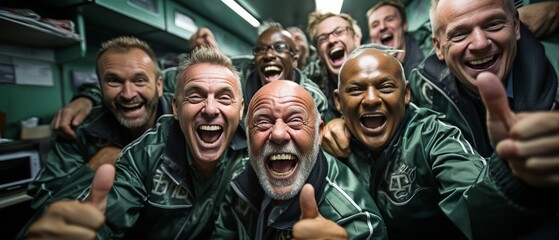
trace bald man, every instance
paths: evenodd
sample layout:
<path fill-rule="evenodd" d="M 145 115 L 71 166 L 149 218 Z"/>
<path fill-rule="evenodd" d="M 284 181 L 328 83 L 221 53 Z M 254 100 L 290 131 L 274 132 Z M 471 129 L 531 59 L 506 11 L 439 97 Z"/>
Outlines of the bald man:
<path fill-rule="evenodd" d="M 515 239 L 554 214 L 551 207 L 549 215 L 542 209 L 553 203 L 543 196 L 553 196 L 554 190 L 547 191 L 524 185 L 515 178 L 504 160 L 496 155 L 488 161 L 476 152 L 457 127 L 444 123 L 446 117 L 424 108 L 419 108 L 410 102 L 410 89 L 403 73 L 403 67 L 395 57 L 377 49 L 372 44 L 363 46 L 355 50 L 341 68 L 338 88 L 335 92 L 336 107 L 343 115 L 346 128 L 351 134 L 350 146 L 351 154 L 344 162 L 359 176 L 378 205 L 386 224 L 390 239 Z M 495 105 L 497 101 L 506 103 L 506 93 L 497 80 L 488 75 L 482 75 L 477 79 L 486 91 L 482 93 L 490 116 L 498 113 L 503 108 Z M 490 123 L 494 124 L 499 121 L 492 118 Z M 532 197 L 539 200 L 529 201 Z"/>
<path fill-rule="evenodd" d="M 218 237 L 225 239 L 237 238 L 266 239 L 297 239 L 320 238 L 333 235 L 333 239 L 362 239 L 366 238 L 381 239 L 386 238 L 385 227 L 375 203 L 356 178 L 347 167 L 330 155 L 323 153 L 319 146 L 321 138 L 322 122 L 312 97 L 303 87 L 291 81 L 277 80 L 264 86 L 256 92 L 250 103 L 247 118 L 247 135 L 249 139 L 249 155 L 252 168 L 246 170 L 230 183 L 235 192 L 231 199 L 226 199 L 226 206 L 222 209 L 216 233 Z M 319 224 L 308 225 L 309 221 Z"/>

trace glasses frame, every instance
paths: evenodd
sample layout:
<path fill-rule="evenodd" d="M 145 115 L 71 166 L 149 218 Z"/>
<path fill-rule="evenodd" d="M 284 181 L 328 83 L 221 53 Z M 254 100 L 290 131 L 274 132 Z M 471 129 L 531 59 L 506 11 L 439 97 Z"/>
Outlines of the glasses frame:
<path fill-rule="evenodd" d="M 352 31 L 353 33 L 353 29 L 349 26 L 339 26 L 332 31 L 327 33 L 321 34 L 315 37 L 314 41 L 317 46 L 321 45 L 329 40 L 331 34 L 332 35 L 336 37 L 340 37 L 347 33 L 347 32 Z M 323 38 L 323 39 L 320 38 L 324 37 Z"/>
<path fill-rule="evenodd" d="M 267 50 L 272 49 L 275 54 L 290 53 L 293 55 L 295 53 L 287 43 L 283 42 L 279 42 L 271 45 L 261 46 L 254 47 L 252 50 L 253 55 L 256 56 L 264 55 L 269 51 Z M 280 46 L 286 46 L 285 50 L 281 50 Z"/>

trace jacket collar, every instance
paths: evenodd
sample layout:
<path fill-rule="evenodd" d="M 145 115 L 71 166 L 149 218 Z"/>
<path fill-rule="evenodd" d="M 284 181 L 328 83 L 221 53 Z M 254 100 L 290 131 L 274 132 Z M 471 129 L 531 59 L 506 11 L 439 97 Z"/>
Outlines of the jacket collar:
<path fill-rule="evenodd" d="M 241 198 L 248 202 L 257 213 L 261 211 L 269 211 L 271 207 L 270 205 L 265 209 L 260 209 L 266 194 L 259 183 L 259 181 L 253 168 L 251 167 L 246 169 L 237 177 L 233 180 L 231 184 L 233 188 Z M 328 168 L 324 154 L 320 149 L 315 165 L 305 183 L 311 184 L 315 190 L 315 199 L 321 199 L 324 189 L 325 181 L 327 174 Z M 285 212 L 283 212 L 271 226 L 278 229 L 290 229 L 300 218 L 300 210 L 299 199 L 300 194 L 298 194 L 289 201 L 288 206 Z"/>
<path fill-rule="evenodd" d="M 405 48 L 406 53 L 403 60 L 402 64 L 404 69 L 406 79 L 407 78 L 409 78 L 411 72 L 413 68 L 414 68 L 424 59 L 424 55 L 420 48 L 419 47 L 418 43 L 414 40 L 412 36 L 408 34 L 405 41 Z"/>

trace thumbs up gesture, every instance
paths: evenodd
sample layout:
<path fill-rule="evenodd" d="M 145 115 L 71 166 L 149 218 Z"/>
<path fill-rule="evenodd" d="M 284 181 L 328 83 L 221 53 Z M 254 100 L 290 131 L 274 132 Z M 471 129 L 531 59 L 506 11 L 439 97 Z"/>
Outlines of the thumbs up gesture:
<path fill-rule="evenodd" d="M 301 220 L 294 225 L 293 230 L 293 237 L 298 240 L 305 239 L 347 239 L 348 237 L 345 229 L 330 220 L 323 218 L 320 214 L 314 194 L 314 188 L 309 184 L 305 184 L 300 193 L 300 198 Z"/>
<path fill-rule="evenodd" d="M 500 80 L 493 73 L 485 72 L 478 75 L 476 83 L 487 110 L 487 128 L 491 142 L 499 156 L 507 161 L 514 175 L 531 185 L 537 187 L 559 187 L 559 112 L 545 112 L 515 113 L 510 110 L 505 90 Z"/>
<path fill-rule="evenodd" d="M 83 202 L 66 200 L 56 202 L 50 205 L 42 216 L 30 226 L 28 230 L 27 239 L 94 239 L 96 235 L 96 230 L 102 226 L 105 220 L 104 214 L 107 204 L 107 196 L 113 184 L 115 174 L 115 170 L 113 166 L 109 164 L 105 164 L 98 168 L 92 183 L 92 187 L 91 192 L 87 200 Z"/>

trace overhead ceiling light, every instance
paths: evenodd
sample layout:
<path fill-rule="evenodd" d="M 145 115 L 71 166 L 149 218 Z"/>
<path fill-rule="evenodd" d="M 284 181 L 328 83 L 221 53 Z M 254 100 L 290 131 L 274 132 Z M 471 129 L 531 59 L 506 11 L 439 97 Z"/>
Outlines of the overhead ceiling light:
<path fill-rule="evenodd" d="M 241 6 L 234 0 L 222 0 L 223 4 L 224 3 L 250 24 L 254 27 L 257 28 L 260 26 L 260 22 L 255 18 Z"/>
<path fill-rule="evenodd" d="M 341 12 L 341 8 L 343 4 L 343 0 L 315 0 L 316 8 L 317 11 L 324 12 L 331 12 L 337 14 L 338 14 Z"/>

